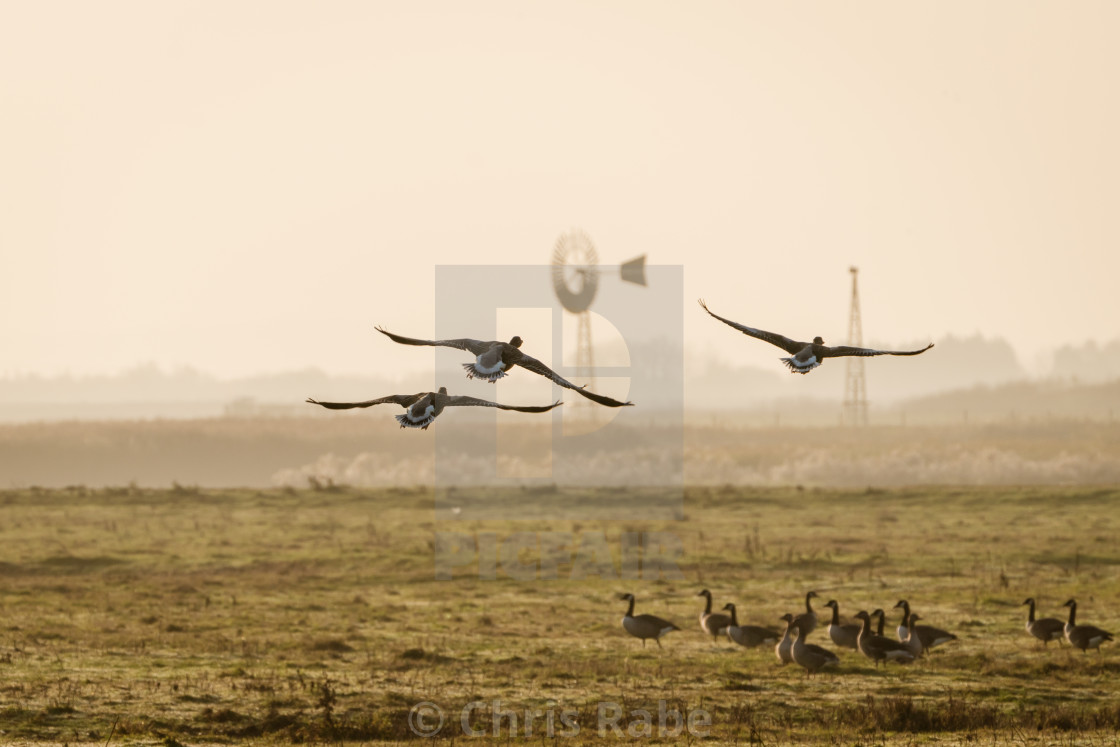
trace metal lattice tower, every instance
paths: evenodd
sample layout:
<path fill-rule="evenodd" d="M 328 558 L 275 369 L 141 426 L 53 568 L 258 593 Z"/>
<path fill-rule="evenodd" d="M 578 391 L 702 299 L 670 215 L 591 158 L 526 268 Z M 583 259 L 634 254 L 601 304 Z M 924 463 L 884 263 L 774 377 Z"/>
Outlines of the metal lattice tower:
<path fill-rule="evenodd" d="M 842 417 L 845 425 L 868 425 L 868 408 L 865 373 L 865 362 L 862 357 L 852 356 L 846 358 L 846 378 Z M 860 305 L 858 290 L 858 268 L 853 265 L 850 269 L 852 277 L 852 292 L 848 338 L 847 345 L 863 347 Z"/>
<path fill-rule="evenodd" d="M 591 390 L 595 390 L 595 385 L 590 312 L 586 311 L 576 314 L 578 322 L 576 367 L 578 380 L 585 383 L 584 385 Z M 589 419 L 596 419 L 598 409 L 593 406 L 586 406 L 583 414 Z M 591 405 L 590 401 L 580 397 L 578 405 Z"/>

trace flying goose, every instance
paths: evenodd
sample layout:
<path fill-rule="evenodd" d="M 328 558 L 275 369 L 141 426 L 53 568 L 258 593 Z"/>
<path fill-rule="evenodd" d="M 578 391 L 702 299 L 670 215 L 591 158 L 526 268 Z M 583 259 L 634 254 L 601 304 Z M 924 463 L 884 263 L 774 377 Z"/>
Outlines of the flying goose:
<path fill-rule="evenodd" d="M 824 606 L 832 608 L 832 619 L 826 630 L 834 644 L 840 647 L 858 650 L 858 638 L 862 625 L 840 623 L 837 600 L 829 600 Z"/>
<path fill-rule="evenodd" d="M 658 638 L 672 631 L 681 630 L 678 626 L 661 618 L 647 614 L 634 616 L 635 596 L 629 592 L 620 596 L 620 600 L 629 601 L 629 607 L 622 620 L 622 626 L 629 634 L 642 640 L 643 648 L 647 639 L 653 638 L 659 647 L 662 647 Z"/>
<path fill-rule="evenodd" d="M 874 356 L 885 355 L 908 356 L 920 354 L 933 347 L 933 343 L 919 350 L 902 351 L 879 350 L 846 346 L 826 346 L 822 338 L 817 335 L 811 343 L 796 341 L 778 334 L 757 329 L 736 323 L 713 313 L 702 299 L 698 302 L 708 314 L 745 334 L 770 343 L 790 353 L 792 357 L 779 359 L 794 373 L 805 374 L 822 364 L 824 358 L 850 356 Z"/>
<path fill-rule="evenodd" d="M 737 620 L 736 605 L 728 602 L 723 609 L 730 611 L 731 623 L 726 629 L 729 638 L 740 645 L 750 648 L 765 644 L 776 644 L 781 637 L 778 633 L 770 629 L 759 626 L 749 625 L 740 626 Z"/>
<path fill-rule="evenodd" d="M 1043 618 L 1035 620 L 1036 600 L 1032 597 L 1025 600 L 1022 604 L 1029 605 L 1028 618 L 1025 627 L 1026 631 L 1047 646 L 1050 640 L 1057 640 L 1060 646 L 1064 635 L 1064 622 L 1055 618 Z"/>
<path fill-rule="evenodd" d="M 732 623 L 732 618 L 724 613 L 712 613 L 712 594 L 708 589 L 704 589 L 696 595 L 699 596 L 704 596 L 706 599 L 705 609 L 700 613 L 699 622 L 702 630 L 706 633 L 713 636 L 713 640 L 726 633 L 728 628 Z"/>
<path fill-rule="evenodd" d="M 331 409 L 367 408 L 373 405 L 390 403 L 397 404 L 405 408 L 405 413 L 395 416 L 401 428 L 419 428 L 425 431 L 446 407 L 463 406 L 478 406 L 533 413 L 546 412 L 562 404 L 561 400 L 549 406 L 516 406 L 504 405 L 470 396 L 448 395 L 446 387 L 442 387 L 436 392 L 423 392 L 411 395 L 393 395 L 362 402 L 323 402 L 308 398 L 305 402 Z"/>
<path fill-rule="evenodd" d="M 864 609 L 857 613 L 855 617 L 863 621 L 861 630 L 858 640 L 858 650 L 874 662 L 877 669 L 880 662 L 894 661 L 900 663 L 911 663 L 915 658 L 904 644 L 872 633 L 870 629 L 871 625 L 870 616 Z"/>
<path fill-rule="evenodd" d="M 957 639 L 957 635 L 932 626 L 922 625 L 916 627 L 924 651 Z M 903 640 L 907 637 L 910 617 L 910 607 L 907 600 L 903 599 L 898 601 L 894 608 L 903 608 L 903 618 L 897 630 L 899 639 Z"/>
<path fill-rule="evenodd" d="M 807 635 L 813 631 L 817 626 L 818 618 L 816 613 L 811 606 L 811 599 L 818 597 L 817 591 L 808 591 L 805 597 L 805 604 L 806 612 L 798 615 L 794 619 L 794 623 L 797 624 L 804 634 Z"/>
<path fill-rule="evenodd" d="M 550 379 L 557 384 L 602 405 L 611 407 L 632 406 L 633 402 L 623 402 L 587 391 L 582 387 L 577 387 L 556 373 L 542 362 L 520 351 L 523 340 L 517 335 L 507 343 L 496 341 L 482 341 L 464 338 L 432 341 L 399 336 L 377 326 L 377 330 L 397 343 L 409 345 L 450 347 L 471 352 L 477 357 L 473 363 L 463 364 L 468 379 L 480 378 L 493 383 L 507 375 L 507 371 L 514 366 L 519 366 Z"/>
<path fill-rule="evenodd" d="M 1095 626 L 1075 623 L 1077 603 L 1074 599 L 1070 599 L 1062 606 L 1068 606 L 1070 611 L 1069 619 L 1064 631 L 1067 639 L 1072 645 L 1086 653 L 1089 648 L 1099 648 L 1102 643 L 1113 640 L 1113 635 Z"/>
<path fill-rule="evenodd" d="M 791 648 L 791 653 L 793 661 L 804 668 L 807 676 L 816 672 L 825 667 L 834 666 L 839 663 L 839 657 L 834 653 L 818 645 L 805 642 L 808 634 L 803 632 L 800 625 L 795 623 L 791 626 L 793 630 L 793 640 Z"/>
<path fill-rule="evenodd" d="M 792 661 L 792 644 L 791 629 L 794 619 L 791 614 L 787 613 L 779 618 L 785 622 L 785 626 L 783 634 L 780 640 L 775 647 L 775 654 L 782 666 L 784 666 Z"/>

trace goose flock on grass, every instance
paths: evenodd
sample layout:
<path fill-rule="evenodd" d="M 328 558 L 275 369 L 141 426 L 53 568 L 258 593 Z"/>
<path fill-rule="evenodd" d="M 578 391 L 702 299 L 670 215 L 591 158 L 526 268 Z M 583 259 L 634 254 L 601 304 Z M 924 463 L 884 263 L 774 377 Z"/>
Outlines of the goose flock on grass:
<path fill-rule="evenodd" d="M 545 377 L 556 384 L 598 404 L 609 407 L 626 407 L 634 404 L 587 391 L 586 384 L 579 387 L 558 374 L 544 363 L 521 350 L 523 339 L 515 335 L 509 342 L 480 340 L 469 338 L 430 340 L 402 336 L 377 327 L 378 331 L 399 344 L 414 346 L 448 347 L 465 351 L 475 355 L 474 361 L 462 364 L 468 379 L 478 379 L 493 383 L 508 375 L 512 369 L 519 367 Z M 406 407 L 406 413 L 395 416 L 402 428 L 418 428 L 425 431 L 446 406 L 478 406 L 533 413 L 546 412 L 563 403 L 559 401 L 547 406 L 511 406 L 473 397 L 447 395 L 446 388 L 441 387 L 438 392 L 423 392 L 413 395 L 394 395 L 358 402 L 324 402 L 309 397 L 305 402 L 331 409 L 350 409 L 390 403 Z M 806 374 L 830 357 L 891 355 L 900 356 L 918 355 L 933 347 L 933 343 L 914 351 L 895 351 L 845 346 L 826 346 L 819 335 L 810 342 L 799 342 L 778 334 L 739 324 L 711 312 L 702 299 L 700 306 L 714 318 L 748 335 L 770 343 L 788 352 L 792 356 L 779 359 L 794 373 Z M 804 636 L 804 626 L 798 626 Z"/>
<path fill-rule="evenodd" d="M 781 630 L 759 625 L 741 624 L 736 605 L 730 601 L 721 608 L 729 614 L 713 611 L 713 595 L 709 589 L 703 589 L 696 595 L 706 598 L 699 616 L 700 631 L 718 641 L 722 635 L 733 643 L 748 648 L 771 646 L 780 665 L 796 663 L 809 675 L 840 664 L 839 651 L 846 649 L 857 652 L 872 662 L 876 668 L 890 664 L 912 664 L 933 649 L 959 639 L 955 634 L 937 627 L 917 623 L 923 618 L 912 610 L 908 599 L 901 599 L 891 608 L 901 610 L 902 616 L 895 630 L 897 638 L 884 635 L 886 614 L 882 608 L 858 611 L 853 618 L 859 622 L 842 623 L 839 604 L 834 598 L 823 604 L 832 611 L 825 629 L 834 650 L 808 641 L 809 637 L 820 623 L 811 601 L 819 596 L 815 590 L 805 594 L 805 612 L 794 615 L 787 612 L 777 619 L 783 623 Z M 1055 618 L 1035 619 L 1036 605 L 1033 597 L 1023 602 L 1029 609 L 1026 631 L 1046 645 L 1052 640 L 1065 641 L 1084 652 L 1114 639 L 1111 634 L 1095 626 L 1076 623 L 1077 602 L 1071 599 L 1063 605 L 1070 609 L 1067 623 Z M 635 596 L 627 592 L 619 597 L 630 604 L 622 620 L 622 628 L 644 643 L 651 638 L 661 647 L 660 637 L 682 629 L 668 620 L 649 614 L 635 615 Z"/>

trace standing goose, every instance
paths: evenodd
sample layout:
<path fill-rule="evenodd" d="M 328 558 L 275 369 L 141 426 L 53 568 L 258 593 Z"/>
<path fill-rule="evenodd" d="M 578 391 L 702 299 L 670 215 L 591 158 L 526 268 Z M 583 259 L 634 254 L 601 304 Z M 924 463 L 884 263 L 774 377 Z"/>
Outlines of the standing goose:
<path fill-rule="evenodd" d="M 793 640 L 791 648 L 791 653 L 793 661 L 804 668 L 807 676 L 816 672 L 825 667 L 834 666 L 839 663 L 839 657 L 834 653 L 818 645 L 807 643 L 807 634 L 801 631 L 801 627 L 795 623 L 791 626 L 793 630 Z"/>
<path fill-rule="evenodd" d="M 893 351 L 844 346 L 825 346 L 822 337 L 815 337 L 811 343 L 796 341 L 778 334 L 765 331 L 739 324 L 717 315 L 710 311 L 703 300 L 699 300 L 700 305 L 708 314 L 745 334 L 770 343 L 790 353 L 792 357 L 779 359 L 794 373 L 805 374 L 822 364 L 824 358 L 848 356 L 877 356 L 882 355 L 911 356 L 920 354 L 933 347 L 933 343 L 919 350 L 907 351 Z"/>
<path fill-rule="evenodd" d="M 723 609 L 730 611 L 731 623 L 726 629 L 729 639 L 738 644 L 750 648 L 765 644 L 776 644 L 782 636 L 773 630 L 759 626 L 749 625 L 740 626 L 737 620 L 736 605 L 728 602 Z"/>
<path fill-rule="evenodd" d="M 787 613 L 779 618 L 785 622 L 785 626 L 783 634 L 780 640 L 775 647 L 775 654 L 782 666 L 784 666 L 792 661 L 792 644 L 791 629 L 794 619 L 791 614 Z"/>
<path fill-rule="evenodd" d="M 870 613 L 872 617 L 878 617 L 876 631 L 876 635 L 880 636 L 884 636 L 885 626 L 885 611 L 881 608 L 877 608 Z"/>
<path fill-rule="evenodd" d="M 818 618 L 816 613 L 811 606 L 811 599 L 818 597 L 817 591 L 808 591 L 805 597 L 805 604 L 806 612 L 798 615 L 794 619 L 795 624 L 801 629 L 804 635 L 811 633 L 816 627 L 818 622 Z"/>
<path fill-rule="evenodd" d="M 405 408 L 405 413 L 395 416 L 401 428 L 419 428 L 425 431 L 446 407 L 463 406 L 477 406 L 532 413 L 546 412 L 562 404 L 560 401 L 548 406 L 512 406 L 468 396 L 448 396 L 446 387 L 440 387 L 439 392 L 426 392 L 410 395 L 393 395 L 362 402 L 323 402 L 308 398 L 305 402 L 332 409 L 364 408 L 379 404 L 397 404 Z"/>
<path fill-rule="evenodd" d="M 920 637 L 917 631 L 916 625 L 921 616 L 917 613 L 910 614 L 910 625 L 908 629 L 906 638 L 901 641 L 907 649 L 913 656 L 916 659 L 922 656 L 924 652 Z"/>
<path fill-rule="evenodd" d="M 1025 627 L 1026 631 L 1047 646 L 1051 640 L 1057 640 L 1060 646 L 1064 635 L 1065 622 L 1054 618 L 1042 618 L 1036 620 L 1035 616 L 1036 604 L 1035 599 L 1032 597 L 1027 599 L 1021 604 L 1029 606 L 1028 618 Z"/>
<path fill-rule="evenodd" d="M 622 626 L 629 634 L 642 640 L 643 648 L 647 639 L 653 638 L 661 649 L 659 638 L 672 631 L 681 630 L 678 626 L 661 618 L 647 614 L 634 616 L 635 597 L 630 593 L 626 593 L 620 596 L 620 600 L 629 601 L 629 607 L 622 620 Z"/>
<path fill-rule="evenodd" d="M 705 609 L 700 613 L 699 620 L 701 628 L 705 633 L 713 636 L 713 640 L 717 640 L 720 635 L 726 634 L 728 628 L 732 623 L 732 618 L 724 613 L 712 613 L 712 594 L 708 589 L 704 589 L 696 595 L 699 596 L 704 596 L 706 599 Z"/>
<path fill-rule="evenodd" d="M 1102 643 L 1113 640 L 1113 635 L 1095 626 L 1075 623 L 1077 603 L 1074 599 L 1070 599 L 1063 605 L 1070 608 L 1069 620 L 1065 627 L 1065 635 L 1070 644 L 1086 653 L 1091 648 L 1099 649 Z"/>
<path fill-rule="evenodd" d="M 507 375 L 507 371 L 514 366 L 519 366 L 550 379 L 560 386 L 576 392 L 582 396 L 600 404 L 611 407 L 632 406 L 632 402 L 623 402 L 587 391 L 582 387 L 577 387 L 556 373 L 542 362 L 520 351 L 523 340 L 517 335 L 507 343 L 496 341 L 482 341 L 470 339 L 424 340 L 396 335 L 377 326 L 378 331 L 384 334 L 397 343 L 409 345 L 450 347 L 471 352 L 476 356 L 475 362 L 463 364 L 468 379 L 479 378 L 493 383 Z"/>
<path fill-rule="evenodd" d="M 838 602 L 830 599 L 824 606 L 832 608 L 832 619 L 826 630 L 834 644 L 840 647 L 858 650 L 858 639 L 862 626 L 854 624 L 841 624 L 838 609 Z"/>
<path fill-rule="evenodd" d="M 935 627 L 926 625 L 917 626 L 917 632 L 921 641 L 923 650 L 928 650 L 943 644 L 957 639 L 956 635 Z M 905 598 L 896 603 L 895 608 L 902 608 L 904 613 L 902 621 L 897 630 L 900 640 L 905 639 L 908 634 L 910 615 L 910 606 Z"/>
<path fill-rule="evenodd" d="M 856 614 L 856 618 L 862 620 L 862 626 L 858 641 L 858 650 L 874 662 L 877 669 L 880 662 L 894 661 L 900 663 L 911 663 L 915 658 L 904 644 L 872 633 L 871 628 L 870 616 L 866 611 L 862 610 Z"/>

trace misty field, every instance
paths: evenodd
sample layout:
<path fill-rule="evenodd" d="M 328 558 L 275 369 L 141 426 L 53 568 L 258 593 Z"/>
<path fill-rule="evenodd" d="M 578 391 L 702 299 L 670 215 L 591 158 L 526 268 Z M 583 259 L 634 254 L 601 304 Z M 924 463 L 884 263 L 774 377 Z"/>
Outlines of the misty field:
<path fill-rule="evenodd" d="M 1037 597 L 1041 616 L 1063 616 L 1065 599 L 1078 598 L 1080 620 L 1120 633 L 1120 490 L 1113 488 L 995 488 L 860 490 L 699 488 L 686 491 L 682 521 L 544 521 L 435 521 L 432 493 L 425 489 L 222 490 L 90 489 L 0 492 L 0 743 L 321 743 L 416 739 L 407 720 L 412 705 L 429 700 L 450 715 L 438 739 L 482 743 L 509 738 L 508 718 L 493 732 L 492 704 L 519 716 L 518 733 L 524 739 L 524 710 L 575 712 L 579 744 L 621 741 L 596 729 L 600 701 L 626 710 L 620 728 L 642 728 L 634 709 L 649 709 L 656 723 L 658 708 L 710 714 L 709 743 L 951 743 L 1120 743 L 1120 654 L 1113 643 L 1087 655 L 1053 643 L 1045 649 L 1023 631 L 1025 596 Z M 777 626 L 780 613 L 798 611 L 808 589 L 838 600 L 844 613 L 884 606 L 896 626 L 895 601 L 906 597 L 928 623 L 953 630 L 960 638 L 910 667 L 876 668 L 853 651 L 842 652 L 840 669 L 809 678 L 795 665 L 781 668 L 770 649 L 747 650 L 699 632 L 699 589 L 711 588 L 718 606 L 735 601 L 742 621 Z M 572 541 L 544 558 L 526 545 L 493 568 L 463 555 L 445 569 L 453 579 L 436 580 L 435 532 L 506 540 L 553 532 Z M 624 536 L 678 537 L 677 578 L 638 579 L 625 556 Z M 644 648 L 620 628 L 625 590 L 638 595 L 637 611 L 668 617 L 683 628 Z M 563 490 L 541 496 L 514 491 L 489 501 L 568 501 Z M 463 737 L 461 708 L 477 701 L 467 724 L 489 736 Z M 545 740 L 545 722 L 537 717 L 530 740 Z M 574 497 L 579 501 L 612 500 L 607 491 Z M 539 560 L 546 579 L 525 578 Z M 811 638 L 825 644 L 823 628 Z"/>
<path fill-rule="evenodd" d="M 598 458 L 598 441 L 587 439 L 585 464 L 598 466 L 585 482 L 626 485 L 624 470 L 640 469 L 652 460 L 681 459 L 685 485 L 793 485 L 854 488 L 920 485 L 1120 485 L 1120 422 L 1012 419 L 1003 422 L 960 425 L 881 425 L 858 429 L 830 426 L 734 425 L 717 419 L 680 428 L 639 421 L 637 425 L 615 422 L 611 428 L 613 462 Z M 364 487 L 434 484 L 434 444 L 446 431 L 402 432 L 389 414 L 324 413 L 321 417 L 233 418 L 99 422 L 75 421 L 0 425 L 0 489 L 89 485 L 197 486 L 208 487 L 307 487 L 309 477 Z M 503 437 L 496 456 L 499 467 L 506 475 L 534 474 L 551 449 L 547 428 L 517 422 L 500 426 Z M 495 452 L 456 454 L 461 473 L 494 466 Z"/>

